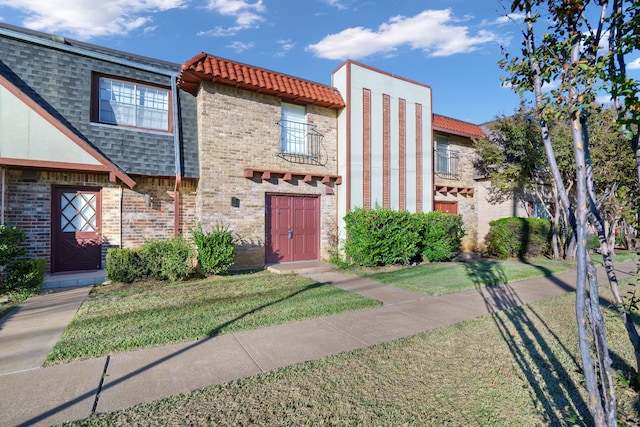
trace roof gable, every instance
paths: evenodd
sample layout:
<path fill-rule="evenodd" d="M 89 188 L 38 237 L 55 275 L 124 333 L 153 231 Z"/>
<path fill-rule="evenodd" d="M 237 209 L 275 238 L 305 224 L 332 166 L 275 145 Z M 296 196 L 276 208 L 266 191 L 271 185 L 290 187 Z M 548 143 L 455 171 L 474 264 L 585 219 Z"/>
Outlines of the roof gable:
<path fill-rule="evenodd" d="M 283 99 L 302 103 L 311 104 L 333 109 L 340 109 L 344 107 L 344 102 L 340 94 L 335 88 L 253 66 L 240 63 L 216 57 L 205 53 L 201 53 L 183 64 L 179 77 L 178 86 L 182 89 L 195 95 L 202 81 L 208 81 L 241 88 L 247 90 L 277 96 Z"/>
<path fill-rule="evenodd" d="M 109 173 L 112 183 L 118 178 L 132 189 L 137 183 L 87 142 L 83 140 L 40 105 L 5 78 L 0 75 L 0 164 L 19 166 L 33 166 L 56 169 L 82 170 Z"/>
<path fill-rule="evenodd" d="M 483 138 L 485 135 L 481 127 L 471 123 L 436 114 L 433 114 L 433 129 L 437 131 L 473 138 Z"/>

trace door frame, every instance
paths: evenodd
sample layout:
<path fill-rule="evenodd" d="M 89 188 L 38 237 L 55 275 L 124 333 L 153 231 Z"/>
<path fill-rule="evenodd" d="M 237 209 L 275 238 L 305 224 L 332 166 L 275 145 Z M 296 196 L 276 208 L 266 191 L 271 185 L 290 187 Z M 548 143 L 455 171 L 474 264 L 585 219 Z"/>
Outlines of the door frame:
<path fill-rule="evenodd" d="M 316 204 L 315 215 L 316 230 L 315 234 L 316 256 L 315 260 L 320 259 L 321 251 L 321 233 L 322 229 L 321 218 L 321 195 L 317 194 L 278 193 L 273 193 L 265 193 L 265 206 L 264 210 L 265 214 L 265 263 L 284 262 L 311 261 L 313 260 L 295 260 L 293 259 L 289 261 L 267 261 L 268 248 L 272 240 L 270 218 L 271 220 L 271 203 L 268 202 L 269 198 L 274 196 L 279 197 L 314 199 Z M 291 248 L 291 256 L 294 257 L 293 248 Z"/>
<path fill-rule="evenodd" d="M 50 243 L 51 247 L 50 254 L 51 274 L 78 271 L 90 271 L 102 268 L 102 187 L 81 185 L 59 185 L 55 184 L 51 186 L 51 202 Z M 60 257 L 59 250 L 59 245 L 62 238 L 60 228 L 61 214 L 61 204 L 58 196 L 58 192 L 67 190 L 73 192 L 81 192 L 85 191 L 89 192 L 96 193 L 96 231 L 99 235 L 100 250 L 96 268 L 81 270 L 59 270 Z"/>

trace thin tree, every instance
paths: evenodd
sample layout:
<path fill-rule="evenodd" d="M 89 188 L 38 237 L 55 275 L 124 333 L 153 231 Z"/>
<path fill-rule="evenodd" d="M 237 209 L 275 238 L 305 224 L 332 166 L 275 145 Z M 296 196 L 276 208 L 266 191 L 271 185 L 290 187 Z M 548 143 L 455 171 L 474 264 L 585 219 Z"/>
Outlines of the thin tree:
<path fill-rule="evenodd" d="M 561 202 L 568 213 L 577 237 L 576 313 L 581 357 L 589 396 L 589 407 L 596 425 L 616 425 L 616 408 L 615 391 L 611 375 L 610 360 L 599 299 L 596 271 L 586 249 L 588 220 L 596 227 L 612 290 L 619 296 L 617 281 L 613 269 L 610 254 L 607 250 L 603 221 L 597 206 L 590 152 L 589 115 L 594 105 L 599 83 L 605 69 L 610 69 L 608 58 L 598 50 L 607 22 L 610 26 L 621 25 L 614 9 L 607 17 L 608 1 L 552 0 L 514 0 L 510 12 L 524 12 L 526 16 L 522 57 L 506 58 L 503 64 L 511 73 L 510 82 L 520 93 L 533 92 L 543 141 L 553 177 L 558 187 Z M 575 208 L 571 203 L 558 169 L 547 123 L 548 115 L 554 110 L 563 114 L 570 125 L 576 171 Z M 623 311 L 623 319 L 637 355 L 637 331 Z M 543 36 L 538 40 L 533 28 L 540 18 L 549 23 Z M 559 89 L 550 91 L 550 96 L 543 94 L 542 85 L 553 81 L 559 82 Z M 595 15 L 595 26 L 588 18 Z M 594 346 L 593 354 L 589 336 Z"/>

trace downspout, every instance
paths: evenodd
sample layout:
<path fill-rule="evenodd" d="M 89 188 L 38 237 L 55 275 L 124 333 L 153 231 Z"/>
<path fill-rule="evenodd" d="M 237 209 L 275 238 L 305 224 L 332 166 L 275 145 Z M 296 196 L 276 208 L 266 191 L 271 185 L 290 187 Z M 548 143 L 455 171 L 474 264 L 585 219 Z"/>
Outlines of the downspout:
<path fill-rule="evenodd" d="M 1 177 L 1 181 L 0 212 L 0 225 L 4 225 L 5 223 L 5 168 L 1 168 L 2 170 Z"/>
<path fill-rule="evenodd" d="M 179 119 L 180 115 L 180 110 L 179 97 L 177 85 L 178 74 L 173 74 L 171 77 L 171 88 L 174 108 L 173 109 L 173 119 L 174 133 L 173 131 L 174 142 L 175 172 L 176 178 L 174 190 L 174 237 L 179 237 L 180 233 L 180 188 L 182 172 L 181 164 L 180 133 L 181 128 Z"/>

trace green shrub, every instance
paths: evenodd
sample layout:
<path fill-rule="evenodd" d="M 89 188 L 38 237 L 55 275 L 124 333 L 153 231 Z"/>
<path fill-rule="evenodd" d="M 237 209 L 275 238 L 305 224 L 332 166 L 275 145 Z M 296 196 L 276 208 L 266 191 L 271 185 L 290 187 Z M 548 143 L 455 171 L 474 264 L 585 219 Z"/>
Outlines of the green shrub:
<path fill-rule="evenodd" d="M 462 228 L 462 219 L 461 215 L 446 214 L 438 211 L 412 214 L 406 211 L 396 211 L 378 208 L 370 210 L 357 208 L 347 213 L 345 217 L 347 236 L 344 247 L 345 253 L 352 263 L 361 266 L 375 266 L 395 264 L 406 264 L 424 259 L 431 261 L 444 261 L 452 259 L 459 251 L 464 232 Z"/>
<path fill-rule="evenodd" d="M 379 208 L 368 210 L 361 208 L 357 208 L 347 213 L 345 217 L 346 230 L 348 237 L 345 243 L 345 253 L 353 263 L 363 266 L 375 266 L 397 264 L 407 264 L 416 258 L 420 249 L 420 238 L 410 213 L 406 211 L 397 211 Z"/>
<path fill-rule="evenodd" d="M 490 222 L 490 230 L 486 238 L 489 253 L 503 259 L 514 257 L 523 258 L 549 254 L 551 249 L 551 233 L 552 229 L 550 220 L 543 219 L 510 217 L 511 218 L 504 218 Z"/>
<path fill-rule="evenodd" d="M 421 238 L 422 248 L 420 252 L 422 258 L 432 262 L 437 261 L 449 261 L 459 253 L 462 239 L 465 233 L 462 227 L 462 215 L 448 214 L 438 211 L 433 211 L 428 213 L 419 213 L 413 214 L 414 220 Z"/>
<path fill-rule="evenodd" d="M 42 259 L 20 259 L 11 264 L 7 270 L 7 275 L 4 283 L 7 289 L 13 291 L 28 292 L 32 292 L 38 289 L 43 282 L 46 270 L 46 260 Z"/>
<path fill-rule="evenodd" d="M 175 238 L 154 240 L 148 242 L 141 248 L 140 253 L 146 276 L 150 277 L 157 280 L 168 280 L 172 281 L 181 280 L 187 277 L 191 270 L 191 262 L 193 255 L 193 250 L 190 244 L 184 239 L 180 237 Z"/>
<path fill-rule="evenodd" d="M 211 233 L 204 233 L 200 224 L 192 232 L 197 251 L 197 256 L 201 271 L 204 275 L 225 273 L 234 264 L 234 255 L 235 239 L 230 231 L 225 227 L 219 224 L 214 227 Z"/>
<path fill-rule="evenodd" d="M 4 225 L 0 225 L 0 266 L 6 266 L 12 259 L 24 255 L 27 250 L 19 245 L 25 241 L 25 233 L 23 229 L 18 227 L 9 226 L 2 224 Z"/>
<path fill-rule="evenodd" d="M 117 282 L 131 283 L 136 280 L 146 277 L 146 268 L 140 255 L 140 249 L 112 248 L 107 250 L 106 265 L 107 279 Z"/>

